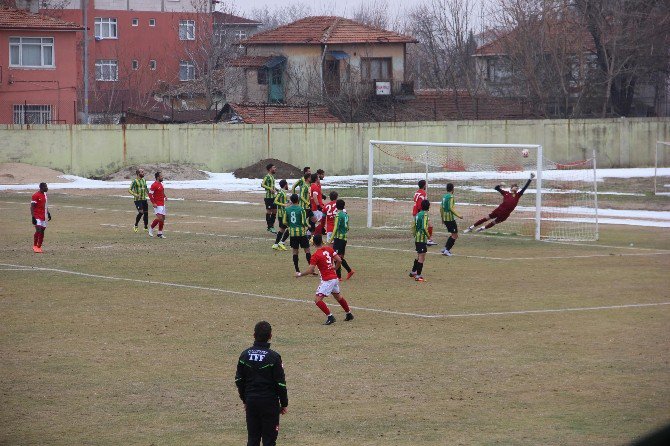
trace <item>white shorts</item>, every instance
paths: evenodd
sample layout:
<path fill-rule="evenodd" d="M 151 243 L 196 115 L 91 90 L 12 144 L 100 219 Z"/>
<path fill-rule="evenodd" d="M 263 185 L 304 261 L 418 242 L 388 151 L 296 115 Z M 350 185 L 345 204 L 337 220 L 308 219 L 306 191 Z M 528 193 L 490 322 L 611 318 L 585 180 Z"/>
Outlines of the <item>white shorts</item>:
<path fill-rule="evenodd" d="M 333 232 L 327 232 L 326 242 L 330 242 L 330 241 L 332 237 Z"/>
<path fill-rule="evenodd" d="M 323 217 L 323 212 L 317 210 L 313 212 L 315 217 L 317 221 L 320 221 Z"/>
<path fill-rule="evenodd" d="M 166 214 L 166 207 L 164 206 L 156 206 L 155 210 L 155 214 L 157 215 L 161 215 L 165 216 Z"/>
<path fill-rule="evenodd" d="M 333 293 L 340 293 L 339 282 L 338 278 L 326 281 L 322 280 L 319 286 L 316 291 L 316 295 L 322 295 L 327 296 Z"/>
<path fill-rule="evenodd" d="M 39 226 L 45 228 L 47 227 L 47 220 L 44 220 L 36 219 L 36 226 Z"/>

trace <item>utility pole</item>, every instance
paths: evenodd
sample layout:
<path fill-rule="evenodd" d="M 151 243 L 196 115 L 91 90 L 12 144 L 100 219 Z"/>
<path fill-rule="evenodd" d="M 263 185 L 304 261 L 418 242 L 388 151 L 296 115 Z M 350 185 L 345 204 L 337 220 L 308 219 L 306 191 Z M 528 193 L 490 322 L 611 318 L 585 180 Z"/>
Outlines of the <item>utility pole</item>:
<path fill-rule="evenodd" d="M 84 97 L 84 124 L 89 124 L 89 53 L 88 42 L 89 38 L 88 33 L 88 4 L 89 0 L 82 0 L 82 11 L 84 28 L 83 57 Z"/>

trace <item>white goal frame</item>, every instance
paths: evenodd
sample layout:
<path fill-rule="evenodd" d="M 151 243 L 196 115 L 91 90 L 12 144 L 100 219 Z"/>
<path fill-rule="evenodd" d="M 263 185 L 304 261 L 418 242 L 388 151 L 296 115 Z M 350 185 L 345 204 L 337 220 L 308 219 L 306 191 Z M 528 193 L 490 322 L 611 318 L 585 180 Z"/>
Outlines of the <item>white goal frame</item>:
<path fill-rule="evenodd" d="M 659 158 L 659 147 L 662 146 L 666 146 L 670 147 L 670 142 L 666 141 L 656 141 L 655 151 L 655 155 L 654 178 L 654 195 L 658 195 L 657 180 L 657 174 Z"/>
<path fill-rule="evenodd" d="M 542 222 L 542 187 L 544 164 L 542 145 L 536 144 L 483 144 L 461 143 L 444 143 L 409 141 L 369 140 L 368 176 L 367 211 L 367 228 L 373 228 L 373 192 L 375 160 L 375 145 L 421 146 L 435 148 L 469 148 L 467 147 L 482 149 L 526 149 L 536 151 L 536 186 L 537 192 L 535 195 L 535 225 L 534 238 L 539 241 L 543 238 L 541 236 Z M 596 178 L 595 176 L 596 166 L 595 151 L 594 149 L 593 166 L 594 173 L 595 203 L 595 233 L 596 241 L 598 238 L 597 192 Z M 428 181 L 429 161 L 426 155 L 426 178 Z"/>

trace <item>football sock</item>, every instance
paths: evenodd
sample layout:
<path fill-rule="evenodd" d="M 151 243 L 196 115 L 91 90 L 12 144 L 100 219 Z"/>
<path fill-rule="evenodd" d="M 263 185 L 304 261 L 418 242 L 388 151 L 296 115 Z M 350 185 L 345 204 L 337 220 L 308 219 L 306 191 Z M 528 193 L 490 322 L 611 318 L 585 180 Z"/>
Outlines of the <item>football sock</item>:
<path fill-rule="evenodd" d="M 309 265 L 311 258 L 311 252 L 310 254 L 309 252 L 305 254 L 308 265 Z"/>
<path fill-rule="evenodd" d="M 449 237 L 446 244 L 446 249 L 450 251 L 451 249 L 454 245 L 456 240 L 453 237 Z"/>
<path fill-rule="evenodd" d="M 138 213 L 136 217 L 135 226 L 138 226 L 138 224 L 143 215 L 143 213 Z"/>
<path fill-rule="evenodd" d="M 347 272 L 351 272 L 351 269 L 348 264 L 344 258 L 342 258 L 342 265 L 345 269 Z"/>
<path fill-rule="evenodd" d="M 273 227 L 276 220 L 276 214 L 270 214 L 270 226 Z"/>
<path fill-rule="evenodd" d="M 148 212 L 145 211 L 143 214 L 143 219 L 145 230 L 148 226 Z"/>
<path fill-rule="evenodd" d="M 337 277 L 341 279 L 341 267 L 337 269 L 336 272 Z"/>
<path fill-rule="evenodd" d="M 339 303 L 346 313 L 350 313 L 350 309 L 346 300 L 343 297 L 338 301 Z"/>
<path fill-rule="evenodd" d="M 418 264 L 418 260 L 415 259 L 414 262 L 412 269 L 412 272 L 417 272 Z"/>
<path fill-rule="evenodd" d="M 34 234 L 34 244 L 32 245 L 36 246 L 38 245 L 39 237 L 39 231 L 36 231 Z"/>
<path fill-rule="evenodd" d="M 289 232 L 288 229 L 285 229 L 283 234 L 282 239 L 281 241 L 283 242 L 287 240 L 289 236 Z"/>
<path fill-rule="evenodd" d="M 422 273 L 423 263 L 417 261 L 417 270 L 416 268 L 417 275 L 421 275 Z"/>
<path fill-rule="evenodd" d="M 432 239 L 433 229 L 433 227 L 431 226 L 429 226 L 428 229 L 429 238 Z"/>
<path fill-rule="evenodd" d="M 266 214 L 265 218 L 266 220 L 266 224 L 269 229 L 271 227 L 270 218 L 271 217 L 270 214 Z"/>
<path fill-rule="evenodd" d="M 159 229 L 159 232 L 162 232 L 164 225 L 164 221 L 159 221 L 158 225 Z"/>
<path fill-rule="evenodd" d="M 488 220 L 488 218 L 483 218 L 477 221 L 477 222 L 473 224 L 474 227 L 478 226 L 482 224 Z"/>
<path fill-rule="evenodd" d="M 296 272 L 300 272 L 299 267 L 299 256 L 296 254 L 294 254 L 293 257 L 293 261 L 295 269 Z"/>
<path fill-rule="evenodd" d="M 151 225 L 152 230 L 156 226 L 158 225 L 159 221 L 158 219 L 154 219 Z"/>
<path fill-rule="evenodd" d="M 315 303 L 317 304 L 316 305 L 325 315 L 330 316 L 331 314 L 329 309 L 327 305 L 324 301 L 319 301 Z"/>
<path fill-rule="evenodd" d="M 38 237 L 37 246 L 40 247 L 41 247 L 44 239 L 44 232 L 42 231 L 40 231 Z"/>
<path fill-rule="evenodd" d="M 283 234 L 280 232 L 279 231 L 276 235 L 275 245 L 276 243 L 277 245 L 280 241 Z"/>
<path fill-rule="evenodd" d="M 492 222 L 486 225 L 485 228 L 485 229 L 489 229 L 495 225 L 496 224 L 495 221 L 492 221 Z"/>

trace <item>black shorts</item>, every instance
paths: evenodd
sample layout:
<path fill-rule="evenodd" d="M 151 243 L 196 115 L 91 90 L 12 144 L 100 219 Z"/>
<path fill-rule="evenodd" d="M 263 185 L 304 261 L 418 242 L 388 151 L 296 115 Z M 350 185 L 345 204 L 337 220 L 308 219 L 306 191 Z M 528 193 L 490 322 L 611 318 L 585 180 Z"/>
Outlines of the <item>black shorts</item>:
<path fill-rule="evenodd" d="M 419 254 L 428 252 L 427 251 L 427 243 L 425 242 L 415 242 L 416 252 Z"/>
<path fill-rule="evenodd" d="M 445 221 L 444 223 L 446 227 L 448 232 L 452 234 L 457 234 L 458 232 L 457 223 L 454 219 L 453 221 Z"/>
<path fill-rule="evenodd" d="M 333 250 L 342 258 L 345 254 L 346 246 L 347 242 L 348 241 L 336 238 L 333 241 Z"/>
<path fill-rule="evenodd" d="M 264 198 L 265 205 L 266 209 L 277 209 L 277 205 L 274 202 L 274 198 Z"/>
<path fill-rule="evenodd" d="M 315 215 L 311 209 L 305 209 L 306 215 L 307 218 L 310 219 Z"/>
<path fill-rule="evenodd" d="M 300 249 L 298 248 L 308 249 L 310 245 L 309 242 L 309 238 L 306 236 L 291 236 L 290 239 L 290 245 L 292 249 Z"/>
<path fill-rule="evenodd" d="M 134 202 L 136 209 L 140 212 L 148 213 L 148 204 L 147 200 L 135 200 Z"/>

